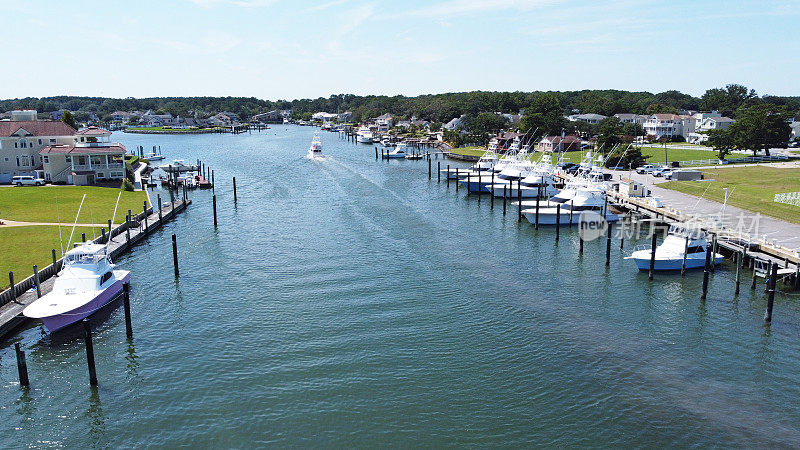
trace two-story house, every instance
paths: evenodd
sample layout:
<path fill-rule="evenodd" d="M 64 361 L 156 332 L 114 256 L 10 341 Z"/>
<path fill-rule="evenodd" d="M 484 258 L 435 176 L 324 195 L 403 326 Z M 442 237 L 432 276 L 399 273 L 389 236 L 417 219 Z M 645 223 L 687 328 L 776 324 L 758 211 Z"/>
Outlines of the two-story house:
<path fill-rule="evenodd" d="M 40 150 L 46 180 L 55 183 L 82 185 L 93 185 L 98 182 L 109 181 L 121 181 L 125 176 L 124 156 L 127 150 L 122 144 L 110 142 L 110 131 L 95 127 L 75 132 L 72 142 L 65 144 L 57 144 L 49 145 Z"/>
<path fill-rule="evenodd" d="M 14 175 L 36 175 L 44 177 L 43 160 L 39 152 L 47 146 L 61 144 L 67 145 L 75 143 L 75 129 L 60 121 L 37 120 L 37 112 L 33 110 L 20 110 L 11 112 L 11 120 L 0 121 L 0 183 L 10 183 Z"/>
<path fill-rule="evenodd" d="M 671 139 L 677 136 L 681 136 L 685 138 L 695 131 L 695 126 L 696 120 L 693 116 L 670 114 L 653 114 L 647 119 L 643 125 L 645 132 L 650 139 L 657 140 L 664 138 Z"/>

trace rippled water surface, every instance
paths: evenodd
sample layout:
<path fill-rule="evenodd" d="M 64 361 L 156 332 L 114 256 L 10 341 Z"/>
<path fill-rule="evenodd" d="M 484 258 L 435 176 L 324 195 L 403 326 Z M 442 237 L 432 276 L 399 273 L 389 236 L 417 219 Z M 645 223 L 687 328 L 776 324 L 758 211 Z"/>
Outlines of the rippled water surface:
<path fill-rule="evenodd" d="M 213 229 L 211 191 L 193 191 L 191 208 L 116 263 L 132 272 L 133 342 L 126 341 L 121 308 L 111 309 L 96 319 L 95 349 L 100 387 L 95 391 L 89 388 L 84 347 L 76 331 L 51 336 L 36 324 L 0 346 L 0 447 L 195 445 L 250 447 L 258 445 L 394 446 L 451 444 L 567 446 L 729 446 L 800 445 L 800 311 L 796 298 L 777 296 L 772 329 L 763 327 L 764 293 L 744 283 L 741 296 L 733 297 L 733 266 L 726 262 L 712 277 L 708 301 L 698 299 L 702 273 L 658 275 L 653 283 L 635 270 L 614 241 L 610 268 L 605 268 L 605 241 L 590 241 L 579 258 L 577 230 L 562 229 L 560 244 L 554 245 L 554 230 L 517 223 L 516 210 L 468 196 L 443 182 L 428 180 L 426 161 L 376 161 L 373 146 L 351 144 L 328 132 L 322 135 L 327 161 L 308 161 L 305 156 L 314 128 L 276 126 L 264 132 L 238 135 L 159 136 L 115 134 L 127 147 L 160 145 L 169 159 L 203 160 L 215 170 L 220 227 Z M 32 386 L 29 392 L 18 387 L 13 342 L 20 342 L 27 353 Z M 173 279 L 170 234 L 178 234 L 181 277 Z M 231 177 L 236 176 L 239 200 L 234 206 Z"/>

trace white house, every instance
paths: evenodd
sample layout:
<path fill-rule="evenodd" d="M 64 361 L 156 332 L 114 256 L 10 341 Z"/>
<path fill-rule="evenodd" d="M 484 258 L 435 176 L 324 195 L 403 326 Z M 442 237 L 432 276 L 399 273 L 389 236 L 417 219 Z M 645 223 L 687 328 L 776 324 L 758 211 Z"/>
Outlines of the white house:
<path fill-rule="evenodd" d="M 466 125 L 465 115 L 461 115 L 460 117 L 452 119 L 447 123 L 443 125 L 443 129 L 453 131 L 463 129 Z"/>
<path fill-rule="evenodd" d="M 800 141 L 800 121 L 794 121 L 794 120 L 790 123 L 791 131 L 790 141 L 792 140 L 796 141 Z"/>
<path fill-rule="evenodd" d="M 42 158 L 45 180 L 53 182 L 80 185 L 93 185 L 98 182 L 107 181 L 120 182 L 125 176 L 125 169 L 124 156 L 127 150 L 122 144 L 110 142 L 111 132 L 97 127 L 90 127 L 75 133 L 72 143 L 48 145 L 39 151 Z"/>
<path fill-rule="evenodd" d="M 591 114 L 576 114 L 570 115 L 566 117 L 568 120 L 573 122 L 578 121 L 586 122 L 592 124 L 596 124 L 608 117 L 603 115 L 590 113 Z"/>
<path fill-rule="evenodd" d="M 312 114 L 312 120 L 316 121 L 329 122 L 333 120 L 338 118 L 338 115 L 334 113 L 321 112 L 317 112 L 317 113 Z"/>
<path fill-rule="evenodd" d="M 633 123 L 643 125 L 647 120 L 651 116 L 629 113 L 618 113 L 613 116 L 617 118 L 623 123 Z"/>
<path fill-rule="evenodd" d="M 33 110 L 19 110 L 11 112 L 11 120 L 5 121 L 0 121 L 0 183 L 10 183 L 13 176 L 20 175 L 35 175 L 44 176 L 42 164 L 43 160 L 39 153 L 46 146 L 58 144 L 74 144 L 80 139 L 75 136 L 76 130 L 60 121 L 37 120 L 37 112 Z"/>
<path fill-rule="evenodd" d="M 689 133 L 685 136 L 688 142 L 693 143 L 702 143 L 708 141 L 708 135 L 705 133 L 711 130 L 723 130 L 728 128 L 736 120 L 726 117 L 720 116 L 718 115 L 707 117 L 697 122 L 695 128 L 694 132 Z M 700 115 L 699 113 L 694 116 Z"/>
<path fill-rule="evenodd" d="M 669 114 L 654 114 L 649 117 L 643 125 L 645 132 L 651 139 L 656 140 L 663 138 L 671 139 L 677 136 L 688 137 L 690 134 L 695 132 L 695 127 L 696 119 L 692 116 Z"/>

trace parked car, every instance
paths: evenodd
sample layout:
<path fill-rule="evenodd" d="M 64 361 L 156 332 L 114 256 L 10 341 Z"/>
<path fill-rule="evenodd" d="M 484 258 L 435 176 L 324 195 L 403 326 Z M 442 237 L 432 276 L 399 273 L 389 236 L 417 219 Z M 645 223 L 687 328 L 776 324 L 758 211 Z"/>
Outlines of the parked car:
<path fill-rule="evenodd" d="M 639 174 L 647 174 L 651 173 L 655 170 L 655 166 L 651 164 L 647 164 L 636 168 L 636 172 Z"/>
<path fill-rule="evenodd" d="M 662 174 L 663 177 L 668 180 L 671 180 L 674 172 L 672 169 L 670 169 L 663 171 Z"/>
<path fill-rule="evenodd" d="M 18 186 L 28 185 L 33 186 L 42 186 L 46 183 L 44 179 L 33 176 L 13 176 L 12 179 L 12 184 Z"/>
<path fill-rule="evenodd" d="M 660 167 L 656 167 L 651 173 L 652 175 L 656 177 L 660 177 L 664 176 L 664 173 L 670 170 L 668 167 L 662 167 L 664 166 Z"/>

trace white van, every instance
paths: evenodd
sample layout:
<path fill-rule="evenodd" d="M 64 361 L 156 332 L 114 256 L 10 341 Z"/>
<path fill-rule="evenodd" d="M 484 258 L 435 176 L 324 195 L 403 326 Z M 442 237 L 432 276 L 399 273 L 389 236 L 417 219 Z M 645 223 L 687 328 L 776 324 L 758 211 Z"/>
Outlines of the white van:
<path fill-rule="evenodd" d="M 41 186 L 45 185 L 45 180 L 34 176 L 14 176 L 12 179 L 12 184 L 18 186 L 28 185 L 35 186 Z"/>

